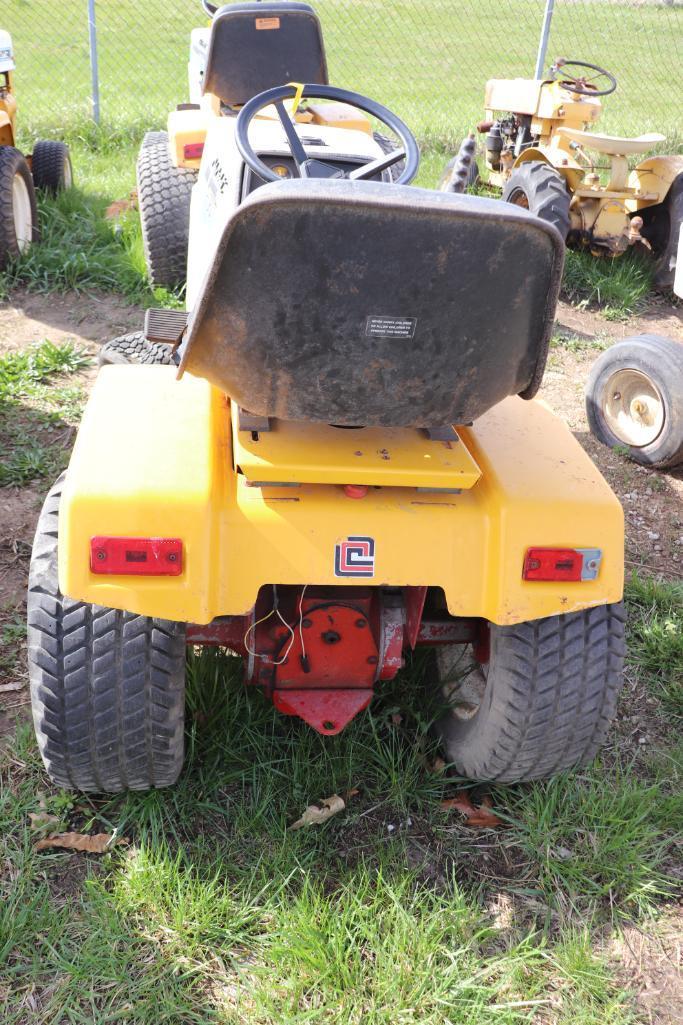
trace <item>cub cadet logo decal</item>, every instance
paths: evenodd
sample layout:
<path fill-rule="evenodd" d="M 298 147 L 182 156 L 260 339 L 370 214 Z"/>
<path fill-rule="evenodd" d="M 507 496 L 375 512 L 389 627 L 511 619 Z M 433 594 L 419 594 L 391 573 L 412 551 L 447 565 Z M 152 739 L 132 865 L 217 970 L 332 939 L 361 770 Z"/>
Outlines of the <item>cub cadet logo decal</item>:
<path fill-rule="evenodd" d="M 373 538 L 367 537 L 351 536 L 335 545 L 335 577 L 374 577 L 375 549 L 375 542 Z"/>

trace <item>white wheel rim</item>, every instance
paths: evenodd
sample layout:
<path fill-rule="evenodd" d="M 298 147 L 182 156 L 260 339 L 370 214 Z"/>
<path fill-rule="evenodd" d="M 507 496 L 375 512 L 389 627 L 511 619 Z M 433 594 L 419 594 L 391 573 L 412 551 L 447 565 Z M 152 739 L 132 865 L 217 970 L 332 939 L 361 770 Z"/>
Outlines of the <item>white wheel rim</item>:
<path fill-rule="evenodd" d="M 612 432 L 620 441 L 634 448 L 641 448 L 653 443 L 661 433 L 664 426 L 665 410 L 663 398 L 654 381 L 646 374 L 639 370 L 629 368 L 620 370 L 611 375 L 606 384 L 603 395 L 602 408 L 606 421 Z"/>
<path fill-rule="evenodd" d="M 73 181 L 73 175 L 71 163 L 70 159 L 67 157 L 65 160 L 64 174 L 64 178 L 63 185 L 64 189 L 68 189 L 72 187 Z"/>
<path fill-rule="evenodd" d="M 20 253 L 24 252 L 30 244 L 32 240 L 33 219 L 29 191 L 25 181 L 20 174 L 16 173 L 13 180 L 12 189 L 12 204 L 14 225 L 18 248 Z"/>

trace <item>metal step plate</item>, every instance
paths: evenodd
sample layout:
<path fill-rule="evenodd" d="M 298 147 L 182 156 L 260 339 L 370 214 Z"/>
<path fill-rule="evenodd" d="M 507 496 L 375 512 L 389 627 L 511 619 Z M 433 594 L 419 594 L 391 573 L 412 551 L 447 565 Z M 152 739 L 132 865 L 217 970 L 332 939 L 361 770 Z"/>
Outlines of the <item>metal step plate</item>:
<path fill-rule="evenodd" d="M 186 311 L 154 308 L 148 308 L 145 313 L 144 334 L 148 341 L 153 342 L 167 343 L 175 345 L 179 343 L 187 325 L 188 315 Z"/>

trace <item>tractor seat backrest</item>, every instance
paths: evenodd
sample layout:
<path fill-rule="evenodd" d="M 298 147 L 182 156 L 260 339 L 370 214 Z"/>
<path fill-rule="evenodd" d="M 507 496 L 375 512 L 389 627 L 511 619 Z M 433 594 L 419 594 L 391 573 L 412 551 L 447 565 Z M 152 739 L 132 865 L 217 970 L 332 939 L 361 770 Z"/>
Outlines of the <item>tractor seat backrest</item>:
<path fill-rule="evenodd" d="M 212 21 L 203 85 L 203 92 L 214 94 L 226 105 L 241 105 L 262 91 L 293 81 L 326 85 L 328 81 L 326 60 L 319 20 L 310 4 L 282 0 L 271 0 L 271 2 L 245 2 L 228 4 L 219 8 Z"/>
<path fill-rule="evenodd" d="M 253 192 L 229 219 L 191 315 L 179 369 L 207 378 L 242 407 L 260 416 L 348 425 L 437 427 L 472 422 L 508 395 L 534 396 L 545 366 L 563 263 L 564 244 L 557 229 L 522 208 L 495 200 L 378 183 L 297 179 L 269 184 Z"/>

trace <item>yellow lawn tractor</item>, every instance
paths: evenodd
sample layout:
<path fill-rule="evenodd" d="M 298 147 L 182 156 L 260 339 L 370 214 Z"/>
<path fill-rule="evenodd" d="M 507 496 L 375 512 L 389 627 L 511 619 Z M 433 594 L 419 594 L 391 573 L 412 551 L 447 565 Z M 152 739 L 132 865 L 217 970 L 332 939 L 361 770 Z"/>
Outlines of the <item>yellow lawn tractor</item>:
<path fill-rule="evenodd" d="M 534 398 L 544 372 L 565 251 L 557 229 L 526 210 L 487 199 L 409 187 L 419 167 L 420 151 L 408 126 L 378 101 L 321 82 L 324 54 L 306 3 L 271 3 L 222 7 L 212 22 L 204 81 L 223 109 L 240 104 L 239 115 L 209 117 L 191 207 L 186 311 L 148 311 L 144 337 L 166 351 L 166 365 L 104 365 L 88 403 L 68 468 L 50 491 L 39 521 L 31 561 L 28 603 L 28 656 L 35 730 L 45 765 L 56 784 L 96 792 L 172 785 L 183 767 L 185 646 L 220 645 L 242 656 L 245 683 L 325 737 L 337 735 L 399 671 L 413 648 L 430 648 L 428 686 L 441 705 L 434 722 L 449 761 L 471 779 L 509 781 L 539 778 L 592 759 L 606 735 L 620 689 L 624 654 L 623 517 L 619 502 L 565 424 Z M 293 119 L 295 103 L 353 107 L 359 128 Z M 272 83 L 282 53 L 319 71 L 305 84 Z M 363 125 L 368 117 L 397 140 L 386 154 Z"/>
<path fill-rule="evenodd" d="M 629 170 L 629 159 L 649 151 L 666 140 L 656 132 L 629 139 L 593 132 L 602 110 L 601 98 L 616 90 L 616 78 L 602 67 L 584 62 L 559 59 L 552 66 L 546 79 L 488 80 L 485 93 L 486 118 L 476 128 L 485 136 L 487 187 L 502 191 L 503 200 L 524 207 L 556 226 L 569 246 L 588 248 L 594 255 L 619 256 L 634 244 L 651 253 L 655 261 L 655 286 L 670 289 L 674 278 L 678 237 L 683 218 L 683 156 L 661 155 L 646 157 Z M 448 191 L 458 187 L 454 171 L 457 161 L 450 161 L 440 187 Z M 478 179 L 477 164 L 467 160 L 470 184 Z M 600 174 L 607 171 L 606 183 Z"/>
<path fill-rule="evenodd" d="M 207 131 L 214 118 L 234 119 L 250 97 L 246 60 L 255 61 L 261 74 L 275 85 L 291 81 L 328 83 L 327 63 L 318 16 L 308 4 L 294 4 L 281 0 L 272 0 L 255 11 L 253 2 L 220 6 L 202 0 L 201 7 L 211 20 L 211 27 L 192 29 L 188 70 L 190 102 L 182 103 L 168 115 L 166 131 L 151 131 L 144 136 L 137 163 L 138 201 L 148 276 L 152 286 L 176 289 L 186 282 L 191 193 L 199 172 Z M 370 121 L 356 110 L 342 104 L 302 104 L 295 102 L 289 104 L 295 123 L 311 125 L 310 137 L 314 138 L 316 124 L 361 131 L 373 137 L 382 152 L 392 147 L 388 139 L 372 129 Z M 225 98 L 223 62 L 242 70 L 232 76 L 229 97 Z M 281 177 L 287 177 L 292 173 L 285 163 L 270 161 Z M 261 120 L 277 120 L 274 110 L 261 111 Z M 296 34 L 296 46 L 288 45 L 291 33 Z M 392 178 L 391 168 L 383 176 Z"/>
<path fill-rule="evenodd" d="M 8 32 L 0 29 L 0 271 L 6 266 L 9 260 L 20 255 L 38 238 L 38 221 L 35 189 L 41 189 L 53 194 L 72 185 L 72 173 L 68 147 L 62 142 L 51 140 L 36 141 L 32 154 L 25 157 L 16 147 L 15 133 L 17 104 L 13 89 L 13 75 L 15 68 L 11 37 Z"/>

